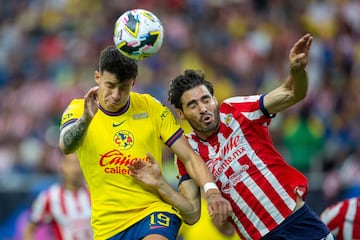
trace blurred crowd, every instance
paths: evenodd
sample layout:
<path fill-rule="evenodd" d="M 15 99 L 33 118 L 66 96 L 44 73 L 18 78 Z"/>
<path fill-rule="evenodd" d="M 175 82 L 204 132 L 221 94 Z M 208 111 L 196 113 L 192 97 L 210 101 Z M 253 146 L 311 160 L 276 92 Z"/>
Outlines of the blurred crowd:
<path fill-rule="evenodd" d="M 135 90 L 141 92 L 149 92 L 168 106 L 167 93 L 169 81 L 186 68 L 203 69 L 208 79 L 214 83 L 219 101 L 231 96 L 263 93 L 282 83 L 288 72 L 288 52 L 295 40 L 309 31 L 314 37 L 308 73 L 310 78 L 308 96 L 302 103 L 277 116 L 274 120 L 271 130 L 275 143 L 291 164 L 309 176 L 311 187 L 320 189 L 327 204 L 342 197 L 360 193 L 360 4 L 359 0 L 251 0 L 144 0 L 140 1 L 82 0 L 24 0 L 10 1 L 2 0 L 0 10 L 0 189 L 15 189 L 26 183 L 7 180 L 9 176 L 32 174 L 55 174 L 59 166 L 60 153 L 57 147 L 61 114 L 72 97 L 82 98 L 90 86 L 95 85 L 93 74 L 98 67 L 98 56 L 102 48 L 112 43 L 113 28 L 116 20 L 124 11 L 134 8 L 143 8 L 153 11 L 161 20 L 165 29 L 164 43 L 158 54 L 140 62 L 140 71 Z"/>

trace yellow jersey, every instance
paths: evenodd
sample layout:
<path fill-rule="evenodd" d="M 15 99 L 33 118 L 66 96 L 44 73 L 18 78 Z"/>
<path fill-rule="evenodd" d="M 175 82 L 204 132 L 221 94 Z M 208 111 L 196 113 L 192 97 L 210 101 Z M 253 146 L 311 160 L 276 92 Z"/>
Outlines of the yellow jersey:
<path fill-rule="evenodd" d="M 169 212 L 181 217 L 177 209 L 163 201 L 158 193 L 138 183 L 134 178 L 129 175 L 130 171 L 127 166 L 136 159 L 149 161 L 145 153 L 150 152 L 159 162 L 160 167 L 162 167 L 162 155 L 163 145 L 171 146 L 183 133 L 170 110 L 150 95 L 131 92 L 127 104 L 117 112 L 108 112 L 100 106 L 89 126 L 81 146 L 77 149 L 77 153 L 83 173 L 90 190 L 92 209 L 92 223 L 95 239 L 106 239 L 126 229 L 151 213 L 157 211 Z M 74 99 L 63 113 L 60 127 L 63 128 L 74 122 L 83 115 L 84 107 L 84 99 Z"/>
<path fill-rule="evenodd" d="M 199 221 L 193 225 L 182 224 L 182 225 L 179 232 L 179 237 L 180 235 L 182 240 L 195 240 L 199 239 L 212 240 L 240 240 L 240 237 L 235 233 L 231 236 L 227 236 L 222 234 L 215 226 L 212 222 L 212 221 L 207 209 L 207 202 L 202 196 L 201 201 L 201 215 Z"/>

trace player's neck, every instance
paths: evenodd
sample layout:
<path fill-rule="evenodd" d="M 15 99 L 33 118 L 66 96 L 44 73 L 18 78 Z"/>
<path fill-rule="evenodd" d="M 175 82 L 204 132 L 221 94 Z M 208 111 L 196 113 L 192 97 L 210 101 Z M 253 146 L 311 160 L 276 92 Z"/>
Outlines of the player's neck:
<path fill-rule="evenodd" d="M 80 187 L 81 189 L 81 186 L 77 184 L 68 183 L 64 183 L 64 188 L 71 191 L 77 191 Z"/>
<path fill-rule="evenodd" d="M 217 125 L 217 127 L 215 129 L 206 131 L 202 131 L 194 130 L 194 131 L 198 137 L 199 138 L 204 141 L 208 141 L 210 137 L 211 138 L 214 135 L 219 131 L 219 125 Z"/>

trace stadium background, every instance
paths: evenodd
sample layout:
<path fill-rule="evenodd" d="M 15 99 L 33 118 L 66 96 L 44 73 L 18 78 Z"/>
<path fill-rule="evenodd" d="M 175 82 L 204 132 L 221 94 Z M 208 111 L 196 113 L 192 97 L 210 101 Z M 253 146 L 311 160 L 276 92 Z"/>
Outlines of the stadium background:
<path fill-rule="evenodd" d="M 308 176 L 310 187 L 308 202 L 318 213 L 329 204 L 346 197 L 360 194 L 360 40 L 360 0 L 312 0 L 302 1 L 290 0 L 145 0 L 141 1 L 79 0 L 0 0 L 0 203 L 0 239 L 11 239 L 14 234 L 14 223 L 19 213 L 29 206 L 33 198 L 39 191 L 58 179 L 57 171 L 61 154 L 57 148 L 58 128 L 62 111 L 73 97 L 81 98 L 90 86 L 94 85 L 93 72 L 97 68 L 98 54 L 103 47 L 112 44 L 113 25 L 118 16 L 127 9 L 144 8 L 152 11 L 162 20 L 165 30 L 164 44 L 158 54 L 140 63 L 140 74 L 135 90 L 150 93 L 167 105 L 167 92 L 169 80 L 187 68 L 204 69 L 209 80 L 213 80 L 219 101 L 234 95 L 247 95 L 266 91 L 281 83 L 288 72 L 288 52 L 295 40 L 308 31 L 314 38 L 308 70 L 310 81 L 309 94 L 302 103 L 278 115 L 274 120 L 271 131 L 276 146 L 289 162 Z M 167 177 L 176 184 L 171 154 L 164 148 Z"/>

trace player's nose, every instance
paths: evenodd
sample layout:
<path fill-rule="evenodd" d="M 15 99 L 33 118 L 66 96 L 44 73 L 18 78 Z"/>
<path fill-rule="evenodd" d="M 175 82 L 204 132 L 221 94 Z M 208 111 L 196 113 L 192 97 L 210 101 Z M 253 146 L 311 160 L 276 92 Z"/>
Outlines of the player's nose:
<path fill-rule="evenodd" d="M 115 101 L 119 101 L 121 98 L 121 90 L 117 88 L 114 88 L 111 95 L 112 95 L 113 100 Z"/>
<path fill-rule="evenodd" d="M 207 112 L 207 108 L 206 104 L 200 103 L 199 104 L 199 109 L 201 113 L 203 113 Z"/>

